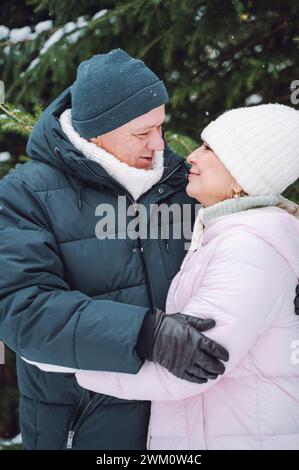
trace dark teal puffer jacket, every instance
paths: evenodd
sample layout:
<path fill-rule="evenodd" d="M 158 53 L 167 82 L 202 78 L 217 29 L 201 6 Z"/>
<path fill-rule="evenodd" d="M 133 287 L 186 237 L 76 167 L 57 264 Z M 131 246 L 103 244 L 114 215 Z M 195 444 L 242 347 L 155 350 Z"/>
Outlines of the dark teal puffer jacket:
<path fill-rule="evenodd" d="M 29 140 L 27 150 L 32 159 L 6 176 L 0 184 L 0 337 L 17 355 L 17 367 L 20 393 L 20 417 L 25 449 L 63 449 L 67 447 L 67 439 L 74 449 L 145 449 L 150 407 L 150 402 L 127 401 L 83 390 L 76 382 L 73 374 L 46 373 L 20 359 L 20 355 L 33 361 L 84 369 L 137 373 L 143 361 L 136 353 L 136 343 L 145 315 L 156 307 L 164 309 L 168 288 L 184 257 L 184 239 L 155 240 L 108 239 L 100 240 L 95 237 L 95 226 L 99 219 L 95 214 L 96 207 L 103 202 L 117 206 L 117 195 L 125 195 L 128 207 L 132 202 L 131 196 L 96 163 L 85 158 L 69 141 L 61 129 L 58 119 L 63 110 L 71 106 L 69 88 L 47 108 L 34 128 Z M 161 203 L 194 204 L 185 194 L 185 180 L 186 166 L 182 159 L 167 150 L 165 154 L 165 169 L 161 181 L 139 199 L 150 212 L 150 204 Z"/>

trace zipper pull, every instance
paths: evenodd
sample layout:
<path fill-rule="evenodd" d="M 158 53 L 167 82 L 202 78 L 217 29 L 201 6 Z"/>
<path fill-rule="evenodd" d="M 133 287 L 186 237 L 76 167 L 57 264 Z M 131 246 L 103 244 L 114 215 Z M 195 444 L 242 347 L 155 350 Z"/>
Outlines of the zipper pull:
<path fill-rule="evenodd" d="M 66 448 L 68 449 L 72 449 L 74 435 L 74 431 L 72 430 L 70 430 L 68 434 L 68 436 Z"/>

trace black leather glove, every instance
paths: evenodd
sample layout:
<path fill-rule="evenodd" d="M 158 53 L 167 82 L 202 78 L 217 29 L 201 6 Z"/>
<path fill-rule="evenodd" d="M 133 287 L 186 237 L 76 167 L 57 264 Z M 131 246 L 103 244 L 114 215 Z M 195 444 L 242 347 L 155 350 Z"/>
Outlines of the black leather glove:
<path fill-rule="evenodd" d="M 299 283 L 296 288 L 296 296 L 294 302 L 295 308 L 295 312 L 298 316 L 299 314 Z"/>
<path fill-rule="evenodd" d="M 225 367 L 221 361 L 227 361 L 229 357 L 228 352 L 221 346 L 202 334 L 203 331 L 207 331 L 215 326 L 214 320 L 202 319 L 178 313 L 167 315 L 158 309 L 155 316 L 151 314 L 151 321 L 155 320 L 153 324 L 153 330 L 152 349 L 150 355 L 148 350 L 144 358 L 160 364 L 171 372 L 171 373 L 180 378 L 191 382 L 204 383 L 209 379 L 215 379 L 219 374 L 223 374 Z"/>

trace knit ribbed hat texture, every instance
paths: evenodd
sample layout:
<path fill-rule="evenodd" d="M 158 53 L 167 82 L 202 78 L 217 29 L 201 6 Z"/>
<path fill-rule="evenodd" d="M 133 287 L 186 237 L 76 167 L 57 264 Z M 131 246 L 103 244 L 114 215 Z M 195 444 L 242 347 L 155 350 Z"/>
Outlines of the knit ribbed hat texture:
<path fill-rule="evenodd" d="M 226 112 L 208 125 L 202 132 L 202 139 L 206 142 L 245 191 L 250 195 L 280 194 L 299 178 L 299 112 L 291 107 L 279 104 L 267 104 L 235 109 Z"/>

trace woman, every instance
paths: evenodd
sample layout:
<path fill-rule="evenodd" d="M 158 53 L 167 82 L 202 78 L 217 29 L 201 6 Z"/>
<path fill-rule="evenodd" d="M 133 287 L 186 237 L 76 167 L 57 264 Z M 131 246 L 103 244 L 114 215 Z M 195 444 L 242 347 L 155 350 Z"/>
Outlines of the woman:
<path fill-rule="evenodd" d="M 127 399 L 153 400 L 148 437 L 148 449 L 299 449 L 299 367 L 294 354 L 299 335 L 299 321 L 294 312 L 293 298 L 299 275 L 299 220 L 278 207 L 280 194 L 299 177 L 299 112 L 284 105 L 270 104 L 228 111 L 206 127 L 201 135 L 205 143 L 187 158 L 191 165 L 187 192 L 204 205 L 195 222 L 191 246 L 180 271 L 172 282 L 167 299 L 167 314 L 181 312 L 203 318 L 214 318 L 217 326 L 207 334 L 228 349 L 230 356 L 224 375 L 205 384 L 195 384 L 178 379 L 156 364 L 145 362 L 137 375 L 81 371 L 77 372 L 77 379 L 80 385 L 91 390 Z"/>

